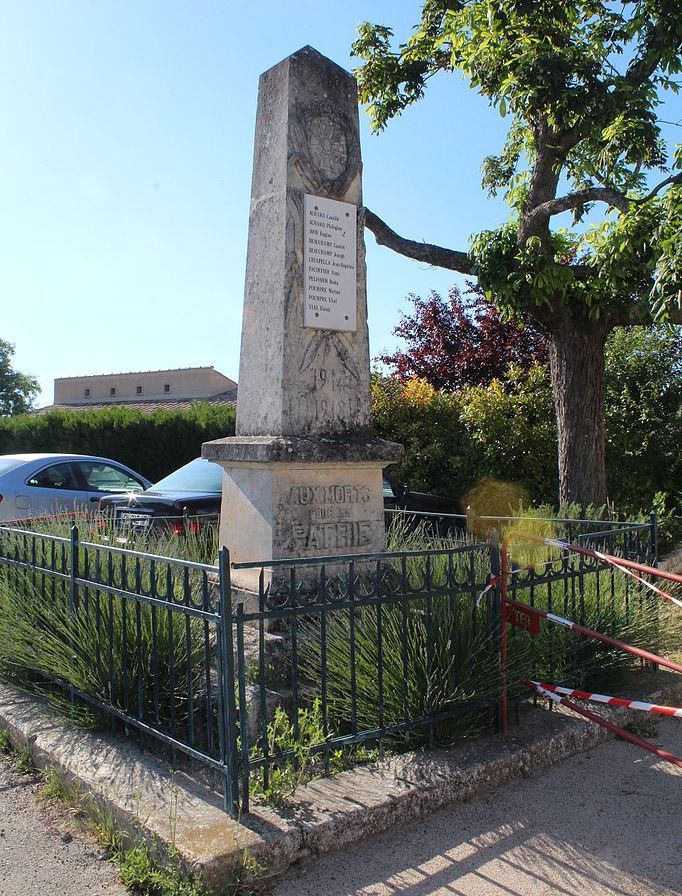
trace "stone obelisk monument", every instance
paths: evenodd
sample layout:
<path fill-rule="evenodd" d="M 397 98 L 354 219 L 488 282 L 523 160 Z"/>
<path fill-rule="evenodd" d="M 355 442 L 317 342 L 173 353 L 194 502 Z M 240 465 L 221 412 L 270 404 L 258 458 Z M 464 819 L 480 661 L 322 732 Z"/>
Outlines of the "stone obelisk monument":
<path fill-rule="evenodd" d="M 403 447 L 374 437 L 371 418 L 370 377 L 357 90 L 354 77 L 310 47 L 305 47 L 263 74 L 259 84 L 237 410 L 236 436 L 203 444 L 203 455 L 224 467 L 220 541 L 229 548 L 233 562 L 382 551 L 385 546 L 382 468 L 400 458 Z M 256 587 L 257 571 L 244 570 L 233 572 L 234 585 L 248 589 Z"/>

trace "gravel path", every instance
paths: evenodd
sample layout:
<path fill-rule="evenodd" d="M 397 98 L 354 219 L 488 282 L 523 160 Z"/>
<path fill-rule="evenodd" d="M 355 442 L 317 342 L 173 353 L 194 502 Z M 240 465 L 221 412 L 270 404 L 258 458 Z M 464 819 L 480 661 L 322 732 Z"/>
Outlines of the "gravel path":
<path fill-rule="evenodd" d="M 623 741 L 612 741 L 594 750 L 570 759 L 536 777 L 515 782 L 493 795 L 458 805 L 397 831 L 372 838 L 345 853 L 330 855 L 292 871 L 275 889 L 273 896 L 390 896 L 627 896 L 679 896 L 682 892 L 682 771 Z M 682 720 L 669 719 L 660 723 L 658 740 L 670 751 L 682 756 Z"/>
<path fill-rule="evenodd" d="M 14 771 L 8 759 L 0 757 L 0 896 L 129 896 L 127 889 L 117 881 L 117 871 L 111 863 L 100 858 L 101 851 L 94 841 L 76 833 L 66 810 L 57 806 L 53 807 L 37 802 L 35 796 L 39 787 L 32 775 L 21 775 Z"/>

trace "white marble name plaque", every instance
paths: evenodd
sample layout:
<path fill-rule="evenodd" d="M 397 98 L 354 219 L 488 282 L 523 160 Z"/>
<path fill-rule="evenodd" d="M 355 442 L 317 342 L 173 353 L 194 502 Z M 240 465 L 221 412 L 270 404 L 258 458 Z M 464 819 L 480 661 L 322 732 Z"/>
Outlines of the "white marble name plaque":
<path fill-rule="evenodd" d="M 353 204 L 311 195 L 304 194 L 304 326 L 308 327 L 346 331 L 356 331 L 357 296 L 356 251 L 357 207 Z"/>

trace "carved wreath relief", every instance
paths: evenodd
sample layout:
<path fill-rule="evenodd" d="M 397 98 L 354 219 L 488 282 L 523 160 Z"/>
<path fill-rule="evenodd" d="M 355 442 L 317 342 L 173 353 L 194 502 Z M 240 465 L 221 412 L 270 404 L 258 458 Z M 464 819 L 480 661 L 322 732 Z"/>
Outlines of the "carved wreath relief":
<path fill-rule="evenodd" d="M 333 119 L 326 116 L 318 116 L 313 118 L 309 126 L 309 134 L 308 138 L 310 157 L 318 171 L 323 174 L 326 179 L 332 181 L 337 179 L 345 172 L 348 162 L 348 152 L 345 132 L 340 124 Z"/>

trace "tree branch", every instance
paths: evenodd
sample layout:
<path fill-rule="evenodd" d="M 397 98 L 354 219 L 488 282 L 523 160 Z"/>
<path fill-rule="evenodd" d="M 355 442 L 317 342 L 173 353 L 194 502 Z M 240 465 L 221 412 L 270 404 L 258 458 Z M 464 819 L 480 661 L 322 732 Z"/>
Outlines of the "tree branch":
<path fill-rule="evenodd" d="M 528 225 L 537 219 L 550 217 L 591 202 L 602 201 L 613 207 L 617 208 L 622 212 L 627 212 L 631 201 L 622 193 L 612 188 L 595 187 L 570 193 L 562 197 L 543 202 L 528 212 L 525 216 Z"/>
<path fill-rule="evenodd" d="M 653 198 L 666 186 L 670 184 L 682 184 L 682 172 L 675 175 L 671 175 L 656 186 L 644 198 L 632 200 L 632 202 L 639 204 L 646 202 Z"/>
<path fill-rule="evenodd" d="M 467 253 L 458 251 L 435 245 L 407 239 L 398 235 L 382 219 L 365 207 L 365 225 L 374 235 L 378 244 L 385 246 L 406 257 L 432 265 L 470 275 L 474 274 L 472 262 Z"/>

